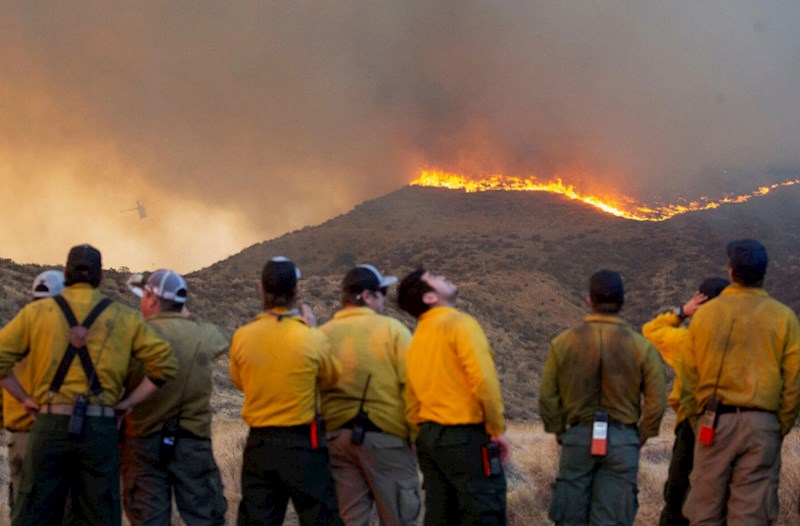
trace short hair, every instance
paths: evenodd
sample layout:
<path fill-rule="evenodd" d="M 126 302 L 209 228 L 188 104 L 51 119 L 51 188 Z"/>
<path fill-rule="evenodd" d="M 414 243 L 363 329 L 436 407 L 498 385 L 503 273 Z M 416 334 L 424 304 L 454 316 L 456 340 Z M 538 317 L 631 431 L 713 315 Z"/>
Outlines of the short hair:
<path fill-rule="evenodd" d="M 618 272 L 610 270 L 601 270 L 596 272 L 590 277 L 589 284 L 589 292 L 592 308 L 598 312 L 615 313 L 619 312 L 624 302 L 624 289 L 621 276 Z"/>
<path fill-rule="evenodd" d="M 706 296 L 709 300 L 718 296 L 722 291 L 725 288 L 730 284 L 730 281 L 726 279 L 718 277 L 709 277 L 702 282 L 697 291 Z"/>
<path fill-rule="evenodd" d="M 729 242 L 727 246 L 727 253 L 729 260 L 729 264 L 734 281 L 748 287 L 758 287 L 762 286 L 768 263 L 768 257 L 766 249 L 760 242 L 752 239 L 743 239 Z"/>
<path fill-rule="evenodd" d="M 261 282 L 264 298 L 264 308 L 267 309 L 277 307 L 291 307 L 294 303 L 297 291 L 297 284 L 300 277 L 300 271 L 291 260 L 282 256 L 271 258 L 267 261 L 262 270 Z"/>
<path fill-rule="evenodd" d="M 158 300 L 161 312 L 181 312 L 186 303 L 180 302 L 180 303 L 175 301 L 162 298 L 156 295 Z"/>
<path fill-rule="evenodd" d="M 397 304 L 399 308 L 416 318 L 431 308 L 422 300 L 425 293 L 433 290 L 427 282 L 422 279 L 423 275 L 427 272 L 425 269 L 420 268 L 409 274 L 400 282 L 397 295 Z"/>
<path fill-rule="evenodd" d="M 346 306 L 350 305 L 355 306 L 364 306 L 366 305 L 362 297 L 363 291 L 355 293 L 343 290 L 340 297 L 340 301 L 342 306 Z"/>

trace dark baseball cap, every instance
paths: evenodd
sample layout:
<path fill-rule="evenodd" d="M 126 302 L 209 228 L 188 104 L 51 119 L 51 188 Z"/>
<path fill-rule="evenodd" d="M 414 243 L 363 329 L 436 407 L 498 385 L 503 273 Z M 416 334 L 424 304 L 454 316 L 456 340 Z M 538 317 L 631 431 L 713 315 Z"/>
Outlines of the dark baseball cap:
<path fill-rule="evenodd" d="M 275 295 L 285 295 L 291 293 L 296 287 L 301 275 L 299 268 L 289 259 L 283 256 L 279 256 L 271 259 L 266 263 L 262 271 L 262 284 L 264 292 Z"/>
<path fill-rule="evenodd" d="M 359 264 L 347 273 L 342 282 L 342 289 L 347 292 L 354 294 L 360 293 L 364 290 L 377 291 L 387 287 L 399 281 L 396 276 L 383 276 L 374 266 L 367 264 Z"/>
<path fill-rule="evenodd" d="M 766 272 L 768 262 L 768 258 L 766 248 L 758 241 L 751 239 L 744 239 L 729 242 L 727 246 L 727 253 L 729 260 L 729 264 L 732 270 L 734 276 L 748 282 L 753 282 L 762 280 Z"/>
<path fill-rule="evenodd" d="M 64 271 L 65 279 L 65 284 L 68 286 L 75 283 L 84 282 L 97 286 L 100 282 L 102 266 L 101 255 L 97 249 L 87 244 L 72 247 L 68 255 L 66 266 Z"/>

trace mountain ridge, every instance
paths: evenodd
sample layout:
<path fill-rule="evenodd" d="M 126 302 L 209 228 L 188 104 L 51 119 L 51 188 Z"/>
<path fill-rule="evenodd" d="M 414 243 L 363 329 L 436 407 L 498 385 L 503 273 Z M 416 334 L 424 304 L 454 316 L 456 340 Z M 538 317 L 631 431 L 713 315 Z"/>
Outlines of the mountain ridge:
<path fill-rule="evenodd" d="M 750 237 L 760 239 L 771 254 L 765 289 L 796 311 L 800 308 L 800 290 L 796 279 L 800 270 L 800 237 L 795 226 L 800 223 L 800 188 L 790 187 L 744 203 L 680 215 L 663 222 L 637 222 L 608 215 L 588 205 L 553 194 L 497 191 L 474 193 L 433 188 L 408 187 L 360 204 L 344 215 L 251 246 L 210 266 L 188 274 L 191 310 L 231 332 L 261 310 L 258 288 L 261 267 L 269 257 L 283 255 L 292 258 L 302 270 L 300 298 L 312 305 L 321 323 L 330 318 L 338 307 L 340 279 L 354 263 L 367 262 L 376 265 L 382 272 L 400 277 L 420 265 L 446 275 L 460 287 L 458 307 L 475 316 L 484 327 L 494 349 L 510 419 L 535 419 L 538 377 L 550 340 L 559 332 L 578 323 L 586 313 L 586 288 L 590 274 L 603 267 L 621 271 L 626 286 L 626 305 L 621 314 L 636 328 L 660 311 L 685 302 L 702 279 L 710 275 L 725 276 L 725 245 L 730 239 Z M 27 299 L 31 280 L 43 267 L 0 260 L 0 280 L 5 296 L 0 311 L 0 321 L 5 323 Z M 137 302 L 123 285 L 128 273 L 107 269 L 102 289 L 114 299 L 137 307 Z M 389 303 L 388 312 L 412 327 L 414 321 Z M 222 364 L 215 379 L 219 388 L 231 388 Z"/>

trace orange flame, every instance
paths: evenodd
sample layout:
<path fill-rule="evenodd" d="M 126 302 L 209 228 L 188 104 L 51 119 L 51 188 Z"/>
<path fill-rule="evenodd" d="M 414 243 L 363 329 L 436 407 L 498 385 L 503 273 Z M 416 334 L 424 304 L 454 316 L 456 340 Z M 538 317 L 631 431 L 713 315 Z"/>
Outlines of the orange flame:
<path fill-rule="evenodd" d="M 495 190 L 546 192 L 558 194 L 574 200 L 578 200 L 614 216 L 639 221 L 663 221 L 686 212 L 714 209 L 724 204 L 743 203 L 754 197 L 762 196 L 777 188 L 800 184 L 800 179 L 790 180 L 759 187 L 750 193 L 738 195 L 730 195 L 714 200 L 707 197 L 701 197 L 685 204 L 671 204 L 663 206 L 651 207 L 638 203 L 632 199 L 621 201 L 579 192 L 571 185 L 566 184 L 559 178 L 547 183 L 539 183 L 535 177 L 524 178 L 496 174 L 477 180 L 460 175 L 437 170 L 422 169 L 419 177 L 410 183 L 410 186 L 433 187 L 463 190 L 469 193 Z"/>

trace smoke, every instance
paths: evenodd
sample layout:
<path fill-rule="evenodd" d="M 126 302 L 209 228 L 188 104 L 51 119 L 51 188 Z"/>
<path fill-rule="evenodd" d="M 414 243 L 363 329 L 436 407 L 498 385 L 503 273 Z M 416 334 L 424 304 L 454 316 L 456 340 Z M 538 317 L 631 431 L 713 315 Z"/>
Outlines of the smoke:
<path fill-rule="evenodd" d="M 493 173 L 563 179 L 585 190 L 652 201 L 747 189 L 800 171 L 800 45 L 796 38 L 800 9 L 794 2 L 749 3 L 728 1 L 651 3 L 541 2 L 166 2 L 4 3 L 0 8 L 0 163 L 1 255 L 20 261 L 60 263 L 71 245 L 88 241 L 102 249 L 107 265 L 146 269 L 169 266 L 186 272 L 209 264 L 254 243 L 323 220 L 408 183 L 425 165 L 478 176 Z M 137 199 L 146 207 L 148 218 L 122 211 L 136 206 Z"/>

